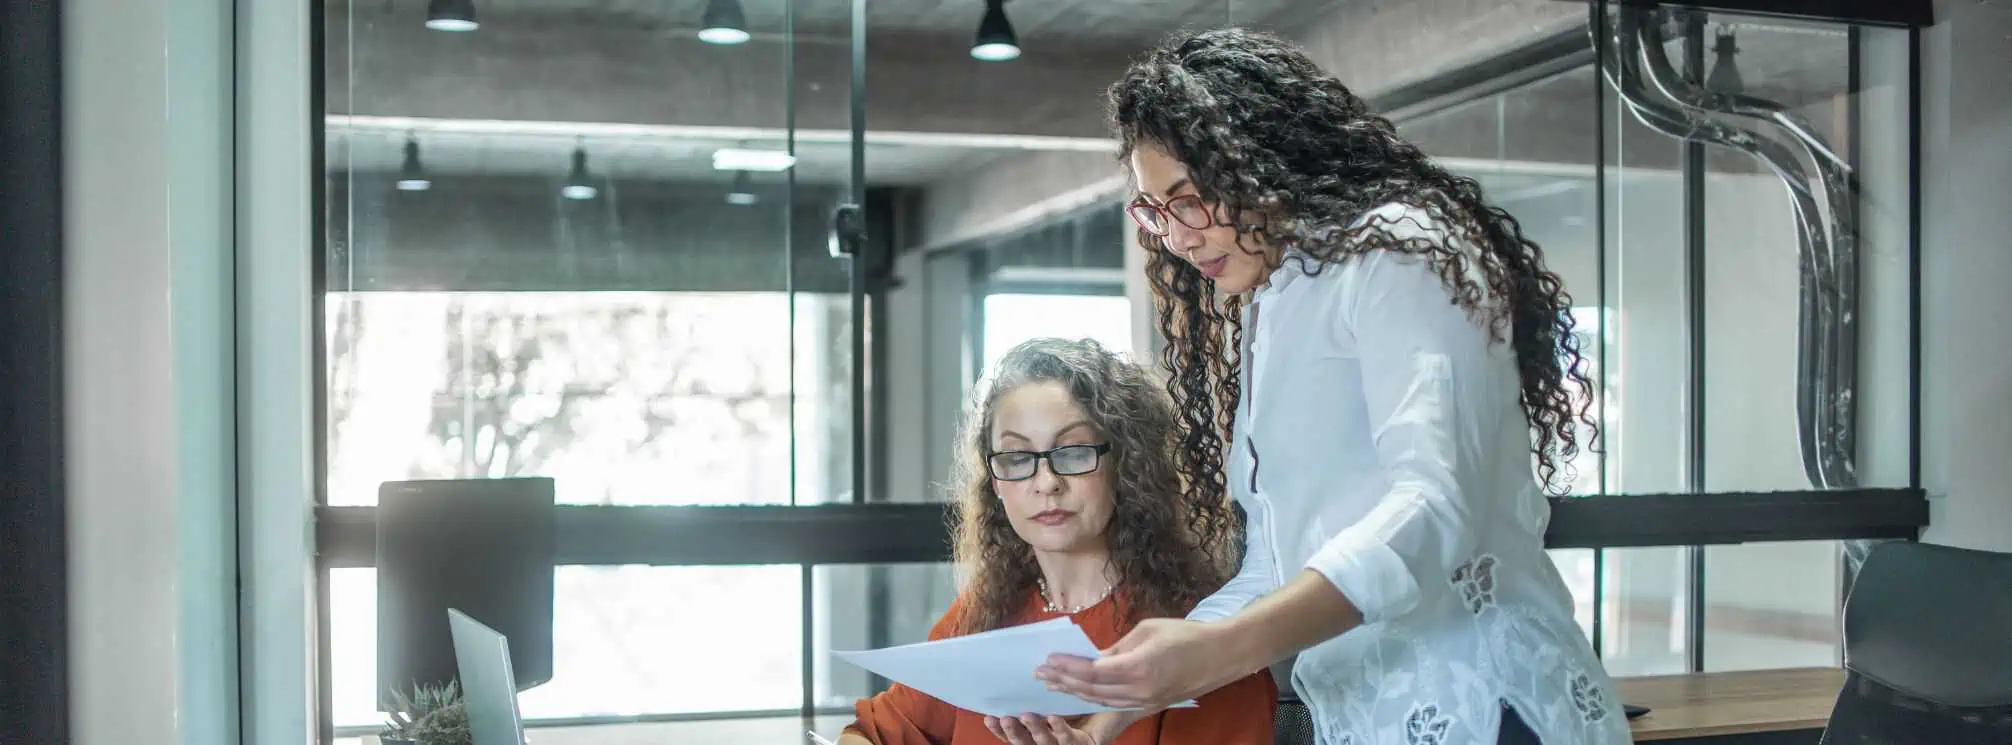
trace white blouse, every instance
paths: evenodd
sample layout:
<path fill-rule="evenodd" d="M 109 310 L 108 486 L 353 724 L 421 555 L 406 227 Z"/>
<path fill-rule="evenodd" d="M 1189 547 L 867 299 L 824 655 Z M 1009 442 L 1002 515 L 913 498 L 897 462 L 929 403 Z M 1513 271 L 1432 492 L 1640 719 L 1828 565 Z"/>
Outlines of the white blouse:
<path fill-rule="evenodd" d="M 1542 545 L 1549 506 L 1533 474 L 1529 429 L 1519 404 L 1519 376 L 1512 351 L 1468 316 L 1421 257 L 1374 250 L 1310 274 L 1297 256 L 1288 259 L 1257 293 L 1244 318 L 1243 391 L 1226 478 L 1247 517 L 1246 553 L 1238 575 L 1188 615 L 1196 621 L 1224 619 L 1278 586 L 1302 565 L 1326 577 L 1361 610 L 1366 624 L 1300 653 L 1293 668 L 1293 684 L 1309 707 L 1321 745 L 1493 745 L 1505 702 L 1549 745 L 1616 745 L 1631 742 L 1615 691 L 1573 613 L 1573 600 Z M 1391 203 L 1371 213 L 1390 235 L 1453 242 L 1423 211 Z"/>

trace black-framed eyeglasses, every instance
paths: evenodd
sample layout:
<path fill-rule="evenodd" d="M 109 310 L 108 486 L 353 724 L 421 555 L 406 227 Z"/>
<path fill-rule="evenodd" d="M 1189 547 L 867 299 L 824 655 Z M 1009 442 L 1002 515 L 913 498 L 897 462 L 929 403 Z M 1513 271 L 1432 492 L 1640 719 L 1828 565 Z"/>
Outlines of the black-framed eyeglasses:
<path fill-rule="evenodd" d="M 998 451 L 989 455 L 986 462 L 990 473 L 994 479 L 1002 481 L 1021 481 L 1035 476 L 1041 460 L 1046 459 L 1057 476 L 1077 476 L 1097 471 L 1102 456 L 1110 451 L 1111 445 L 1106 443 L 1059 446 L 1045 451 Z"/>
<path fill-rule="evenodd" d="M 1142 199 L 1136 200 L 1126 207 L 1127 213 L 1137 225 L 1151 234 L 1164 237 L 1170 233 L 1173 222 L 1177 222 L 1191 229 L 1202 230 L 1215 226 L 1216 222 L 1207 204 L 1198 195 L 1186 194 L 1169 199 L 1164 206 L 1156 205 Z"/>

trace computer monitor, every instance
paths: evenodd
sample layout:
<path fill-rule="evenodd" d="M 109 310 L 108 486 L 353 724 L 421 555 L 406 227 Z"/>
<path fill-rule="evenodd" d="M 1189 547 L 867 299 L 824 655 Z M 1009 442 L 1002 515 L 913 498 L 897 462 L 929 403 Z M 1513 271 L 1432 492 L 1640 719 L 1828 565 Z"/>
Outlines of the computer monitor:
<path fill-rule="evenodd" d="M 442 685 L 455 678 L 456 661 L 445 613 L 451 607 L 508 636 L 520 692 L 551 680 L 553 668 L 554 520 L 555 484 L 550 478 L 387 482 L 381 486 L 376 538 L 379 703 L 389 706 L 392 691 L 410 692 L 415 685 Z"/>
<path fill-rule="evenodd" d="M 468 716 L 472 745 L 525 745 L 508 642 L 508 638 L 456 609 L 448 609 L 448 616 L 462 691 L 462 701 Z"/>

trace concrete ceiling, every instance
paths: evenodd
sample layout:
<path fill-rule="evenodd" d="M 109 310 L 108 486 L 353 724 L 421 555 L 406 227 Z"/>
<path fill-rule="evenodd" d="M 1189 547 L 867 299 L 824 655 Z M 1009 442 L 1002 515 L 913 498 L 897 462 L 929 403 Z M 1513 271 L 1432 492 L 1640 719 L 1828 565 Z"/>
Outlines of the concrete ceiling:
<path fill-rule="evenodd" d="M 717 183 L 732 175 L 711 170 L 710 153 L 724 147 L 779 147 L 794 122 L 800 183 L 844 184 L 849 175 L 847 68 L 851 0 L 794 0 L 795 45 L 782 43 L 784 0 L 742 0 L 756 40 L 740 47 L 716 47 L 692 39 L 706 0 L 476 0 L 483 29 L 466 35 L 424 30 L 425 3 L 418 0 L 330 2 L 329 157 L 332 170 L 396 171 L 407 131 L 416 132 L 428 169 L 441 173 L 559 177 L 583 137 L 595 171 L 622 178 Z M 869 5 L 867 181 L 877 185 L 922 186 L 986 173 L 1000 159 L 1043 153 L 1109 163 L 1100 93 L 1131 56 L 1165 34 L 1184 27 L 1236 24 L 1292 30 L 1309 14 L 1341 11 L 1366 14 L 1360 19 L 1321 16 L 1323 29 L 1413 26 L 1437 13 L 1446 21 L 1416 29 L 1419 56 L 1447 42 L 1430 38 L 1473 10 L 1458 0 L 1409 0 L 1401 6 L 1366 0 L 1012 0 L 1006 6 L 1028 54 L 1009 64 L 980 63 L 964 53 L 983 7 L 981 0 L 873 0 Z M 1502 147 L 1542 160 L 1581 163 L 1589 152 L 1585 114 L 1592 100 L 1591 75 L 1583 72 L 1509 95 L 1499 111 L 1491 101 L 1443 113 L 1411 128 L 1433 152 L 1468 157 L 1500 157 Z M 1838 28 L 1771 21 L 1734 24 L 1749 92 L 1807 110 L 1821 130 L 1834 130 L 1829 103 L 1846 82 L 1845 36 Z M 1325 64 L 1354 81 L 1368 68 L 1341 55 L 1361 42 L 1308 39 Z M 1626 162 L 1649 164 L 1675 145 L 1657 140 L 1639 143 L 1651 152 Z M 795 60 L 795 89 L 784 86 L 786 58 Z M 1571 6 L 1546 0 L 1525 13 Z"/>
<path fill-rule="evenodd" d="M 1013 0 L 1004 7 L 1023 45 L 1037 47 L 1045 41 L 1071 45 L 1105 44 L 1144 45 L 1183 27 L 1213 27 L 1266 22 L 1292 10 L 1335 3 L 1309 3 L 1298 0 Z M 587 17 L 666 32 L 697 31 L 708 0 L 476 0 L 478 16 L 485 25 L 535 21 L 556 16 Z M 868 30 L 874 34 L 909 34 L 968 38 L 974 33 L 986 6 L 983 0 L 873 0 L 866 5 Z M 851 0 L 741 0 L 750 33 L 781 34 L 787 24 L 786 13 L 793 12 L 798 35 L 843 37 L 851 32 Z M 411 3 L 415 14 L 423 14 L 423 3 Z"/>

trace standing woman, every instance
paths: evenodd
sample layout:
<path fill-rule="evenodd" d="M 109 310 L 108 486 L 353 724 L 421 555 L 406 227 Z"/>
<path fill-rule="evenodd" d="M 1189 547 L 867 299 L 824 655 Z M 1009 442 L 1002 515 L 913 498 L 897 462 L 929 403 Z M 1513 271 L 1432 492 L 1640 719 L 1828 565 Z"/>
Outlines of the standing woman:
<path fill-rule="evenodd" d="M 1170 391 L 1183 416 L 1186 486 L 1192 499 L 1217 499 L 1225 487 L 1246 512 L 1247 547 L 1239 574 L 1182 620 L 1145 620 L 1097 661 L 1057 656 L 1039 672 L 1052 686 L 1098 703 L 1148 709 L 1187 699 L 1298 653 L 1292 680 L 1310 708 L 1321 745 L 1618 745 L 1630 739 L 1612 684 L 1574 617 L 1571 595 L 1544 550 L 1545 486 L 1564 491 L 1568 465 L 1592 427 L 1580 392 L 1588 386 L 1573 336 L 1569 298 L 1511 215 L 1486 203 L 1476 182 L 1436 165 L 1297 48 L 1269 36 L 1232 28 L 1177 39 L 1153 52 L 1110 89 L 1115 123 L 1138 193 L 1128 208 L 1147 248 Z M 1105 715 L 1091 730 L 1122 729 L 1126 715 Z"/>

